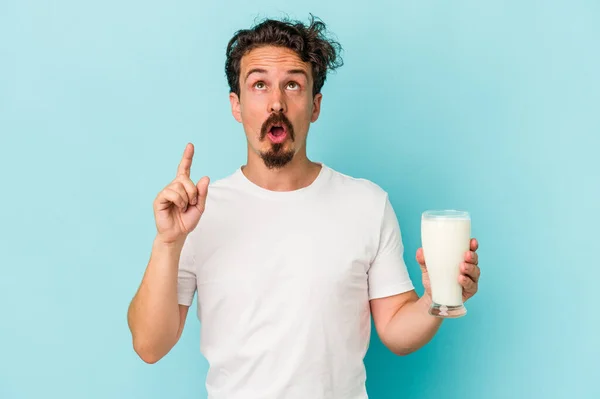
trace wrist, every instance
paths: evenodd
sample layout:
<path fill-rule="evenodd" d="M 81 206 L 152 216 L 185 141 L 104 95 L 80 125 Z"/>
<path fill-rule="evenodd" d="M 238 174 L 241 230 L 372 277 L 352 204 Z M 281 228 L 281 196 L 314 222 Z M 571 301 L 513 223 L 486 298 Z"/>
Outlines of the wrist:
<path fill-rule="evenodd" d="M 431 294 L 426 291 L 425 291 L 423 295 L 420 297 L 418 301 L 420 309 L 424 312 L 428 313 L 431 306 L 433 302 L 431 295 Z"/>
<path fill-rule="evenodd" d="M 417 301 L 419 309 L 419 311 L 422 315 L 426 315 L 427 319 L 437 328 L 441 325 L 444 319 L 434 316 L 429 313 L 433 301 L 430 293 L 425 292 L 421 298 Z"/>
<path fill-rule="evenodd" d="M 157 235 L 154 240 L 153 245 L 153 250 L 158 252 L 165 253 L 170 253 L 175 252 L 179 254 L 183 247 L 186 237 L 181 238 L 174 241 L 167 241 L 163 239 L 160 235 Z"/>

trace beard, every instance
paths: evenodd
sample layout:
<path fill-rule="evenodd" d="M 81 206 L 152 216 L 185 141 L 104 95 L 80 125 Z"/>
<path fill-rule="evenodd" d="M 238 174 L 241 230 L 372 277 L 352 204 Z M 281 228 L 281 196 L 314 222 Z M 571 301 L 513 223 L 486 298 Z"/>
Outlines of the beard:
<path fill-rule="evenodd" d="M 294 149 L 283 150 L 284 143 L 273 143 L 270 150 L 260 152 L 261 158 L 268 169 L 278 169 L 283 167 L 293 160 L 294 154 Z"/>
<path fill-rule="evenodd" d="M 266 151 L 262 151 L 259 153 L 265 165 L 269 169 L 279 169 L 291 162 L 295 154 L 295 152 L 293 148 L 285 150 L 284 146 L 287 140 L 282 143 L 271 143 L 271 148 Z M 263 124 L 261 130 L 260 140 L 264 141 L 269 131 L 267 130 L 270 126 L 277 125 L 282 125 L 286 127 L 288 137 L 292 142 L 295 140 L 295 136 L 292 124 L 284 114 L 280 113 L 273 113 Z"/>

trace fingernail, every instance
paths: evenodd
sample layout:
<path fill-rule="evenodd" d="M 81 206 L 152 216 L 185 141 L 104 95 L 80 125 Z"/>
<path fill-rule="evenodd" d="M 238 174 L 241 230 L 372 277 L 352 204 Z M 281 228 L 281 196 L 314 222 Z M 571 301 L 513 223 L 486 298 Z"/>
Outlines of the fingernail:
<path fill-rule="evenodd" d="M 191 205 L 196 205 L 197 197 L 193 197 L 191 201 Z"/>

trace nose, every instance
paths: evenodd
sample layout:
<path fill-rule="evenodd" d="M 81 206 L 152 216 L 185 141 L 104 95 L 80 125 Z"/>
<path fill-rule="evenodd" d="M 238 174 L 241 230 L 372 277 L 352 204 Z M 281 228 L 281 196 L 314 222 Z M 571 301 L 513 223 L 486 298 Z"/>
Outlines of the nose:
<path fill-rule="evenodd" d="M 284 93 L 280 90 L 274 90 L 273 93 L 270 103 L 269 107 L 269 111 L 272 113 L 284 113 L 287 111 L 286 104 L 284 96 Z"/>

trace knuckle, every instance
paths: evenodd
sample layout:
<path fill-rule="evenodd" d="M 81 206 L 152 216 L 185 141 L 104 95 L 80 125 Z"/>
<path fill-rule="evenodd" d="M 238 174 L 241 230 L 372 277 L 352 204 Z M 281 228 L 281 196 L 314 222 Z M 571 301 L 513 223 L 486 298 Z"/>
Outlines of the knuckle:
<path fill-rule="evenodd" d="M 182 187 L 184 188 L 187 193 L 193 193 L 193 190 L 195 187 L 190 179 L 183 179 L 181 182 Z"/>
<path fill-rule="evenodd" d="M 162 200 L 167 196 L 168 188 L 164 188 L 166 189 L 161 190 L 157 195 L 155 199 L 156 202 L 158 202 Z"/>
<path fill-rule="evenodd" d="M 183 175 L 178 175 L 174 180 L 174 182 L 181 183 L 179 184 L 183 184 L 190 179 L 186 177 L 188 176 Z"/>
<path fill-rule="evenodd" d="M 182 183 L 178 181 L 175 181 L 173 184 L 173 185 L 174 190 L 181 194 L 182 190 L 185 191 L 185 189 Z"/>
<path fill-rule="evenodd" d="M 175 180 L 171 182 L 167 187 L 168 189 L 175 190 L 177 186 L 177 180 Z"/>

